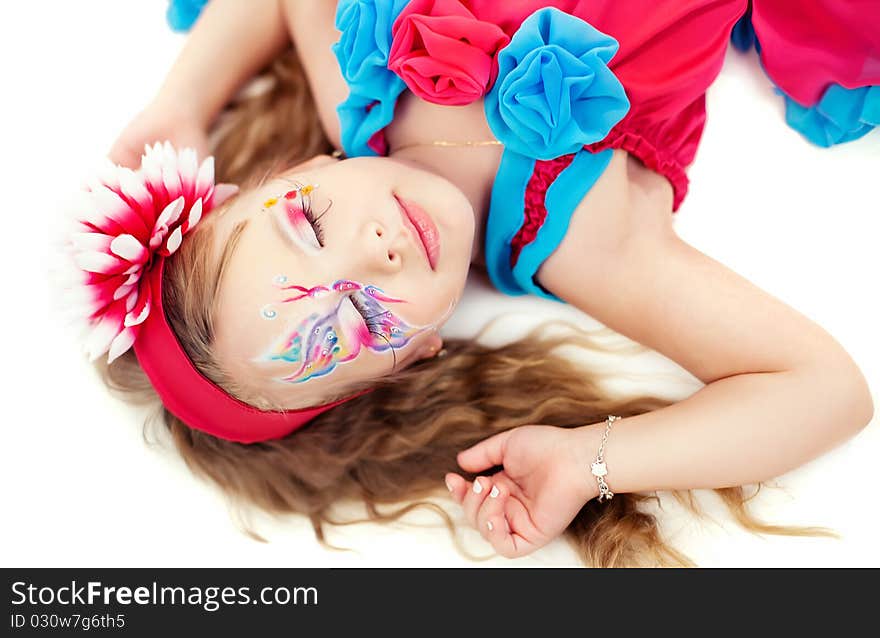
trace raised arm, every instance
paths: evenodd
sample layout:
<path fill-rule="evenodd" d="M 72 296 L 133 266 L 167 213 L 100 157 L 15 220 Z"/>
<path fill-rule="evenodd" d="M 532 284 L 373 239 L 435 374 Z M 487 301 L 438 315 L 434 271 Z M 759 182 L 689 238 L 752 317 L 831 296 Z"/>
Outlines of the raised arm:
<path fill-rule="evenodd" d="M 606 450 L 609 486 L 613 491 L 628 492 L 661 489 L 717 488 L 752 483 L 776 477 L 816 457 L 855 434 L 872 419 L 872 397 L 862 373 L 840 344 L 818 325 L 680 239 L 664 221 L 669 217 L 668 202 L 661 196 L 630 185 L 615 212 L 605 211 L 604 221 L 597 221 L 598 209 L 579 211 L 565 240 L 537 274 L 543 286 L 611 328 L 671 358 L 708 385 L 687 399 L 659 410 L 615 422 Z M 579 445 L 585 469 L 594 460 L 604 423 L 579 428 Z M 585 496 L 595 489 L 593 477 L 586 473 Z"/>
<path fill-rule="evenodd" d="M 338 122 L 334 107 L 346 97 L 347 90 L 330 47 L 339 36 L 334 26 L 335 3 L 325 0 L 211 0 L 204 8 L 179 55 L 151 103 L 131 122 L 116 142 L 109 155 L 116 162 L 134 167 L 139 160 L 144 144 L 166 138 L 178 145 L 194 146 L 201 154 L 207 152 L 207 132 L 215 118 L 246 82 L 295 42 L 315 97 L 322 123 L 329 138 L 338 145 Z"/>
<path fill-rule="evenodd" d="M 180 54 L 159 91 L 159 98 L 177 101 L 190 105 L 202 124 L 207 127 L 243 84 L 252 77 L 291 43 L 279 0 L 252 0 L 248 2 L 237 0 L 210 0 L 192 30 Z"/>

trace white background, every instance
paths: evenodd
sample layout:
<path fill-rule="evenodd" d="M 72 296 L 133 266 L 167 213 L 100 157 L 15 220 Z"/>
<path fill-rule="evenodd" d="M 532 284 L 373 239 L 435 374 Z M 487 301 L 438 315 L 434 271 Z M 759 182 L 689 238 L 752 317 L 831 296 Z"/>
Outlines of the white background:
<path fill-rule="evenodd" d="M 53 312 L 47 274 L 56 257 L 50 239 L 73 195 L 130 117 L 149 100 L 184 39 L 170 32 L 164 21 L 165 0 L 46 1 L 6 3 L 0 23 L 0 57 L 3 67 L 2 136 L 2 207 L 3 339 L 2 536 L 0 562 L 3 566 L 577 566 L 576 554 L 561 540 L 517 562 L 501 558 L 475 564 L 457 553 L 446 532 L 430 514 L 411 517 L 412 525 L 365 525 L 329 530 L 329 540 L 354 551 L 336 552 L 322 549 L 302 516 L 276 521 L 259 514 L 253 521 L 270 543 L 258 543 L 240 532 L 217 490 L 192 476 L 169 445 L 146 446 L 141 433 L 143 414 L 110 398 Z M 876 131 L 859 141 L 828 150 L 813 147 L 784 125 L 781 103 L 753 57 L 730 51 L 723 72 L 709 93 L 709 120 L 698 157 L 690 172 L 693 187 L 675 222 L 681 237 L 821 324 L 855 357 L 875 393 L 880 385 L 878 286 L 880 134 Z M 754 537 L 735 526 L 710 492 L 699 496 L 717 522 L 697 522 L 667 497 L 659 514 L 666 537 L 702 566 L 880 565 L 877 543 L 878 419 L 858 436 L 811 463 L 778 479 L 779 490 L 762 490 L 753 511 L 775 523 L 829 525 L 843 534 L 843 540 Z M 512 329 L 551 316 L 563 316 L 594 325 L 574 309 L 535 298 L 507 298 L 475 279 L 445 334 L 472 334 L 496 313 L 521 313 L 506 324 Z M 628 370 L 674 370 L 680 384 L 645 383 L 640 389 L 686 394 L 694 389 L 692 377 L 653 354 Z M 460 536 L 473 553 L 487 556 L 491 550 L 473 530 L 462 529 Z M 438 492 L 440 500 L 457 516 L 458 507 Z"/>

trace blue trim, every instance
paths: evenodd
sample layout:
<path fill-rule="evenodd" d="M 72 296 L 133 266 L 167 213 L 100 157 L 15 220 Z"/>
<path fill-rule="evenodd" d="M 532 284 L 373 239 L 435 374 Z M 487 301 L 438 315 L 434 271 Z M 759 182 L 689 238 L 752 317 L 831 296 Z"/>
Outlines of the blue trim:
<path fill-rule="evenodd" d="M 349 87 L 349 97 L 337 106 L 343 150 L 349 157 L 378 155 L 368 144 L 369 140 L 392 121 L 397 98 L 407 88 L 402 79 L 387 68 L 392 39 L 391 34 L 393 23 L 409 0 L 339 0 L 335 17 L 335 26 L 341 33 L 339 41 L 331 46 L 337 58 L 341 72 Z"/>
<path fill-rule="evenodd" d="M 602 175 L 610 162 L 613 154 L 612 149 L 607 149 L 596 154 L 583 150 L 578 153 L 570 165 L 561 172 L 547 190 L 545 201 L 547 212 L 546 219 L 532 242 L 524 246 L 512 274 L 521 289 L 532 294 L 564 303 L 560 298 L 541 287 L 534 278 L 541 265 L 558 247 L 566 235 L 572 215 L 582 200 Z"/>
<path fill-rule="evenodd" d="M 776 90 L 785 98 L 786 114 L 786 122 L 813 144 L 825 148 L 861 138 L 880 124 L 880 86 L 869 86 L 853 89 L 847 89 L 838 84 L 832 84 L 826 90 L 819 102 L 811 107 L 806 107 L 798 103 L 780 89 Z"/>
<path fill-rule="evenodd" d="M 484 249 L 484 256 L 490 280 L 497 289 L 509 295 L 519 295 L 526 294 L 516 281 L 510 269 L 510 243 L 524 222 L 524 210 L 526 187 L 534 169 L 535 160 L 506 149 L 502 156 L 492 189 L 489 212 L 486 227 Z"/>
<path fill-rule="evenodd" d="M 180 32 L 185 32 L 189 31 L 199 17 L 208 0 L 170 0 L 166 15 L 167 22 L 173 31 Z"/>

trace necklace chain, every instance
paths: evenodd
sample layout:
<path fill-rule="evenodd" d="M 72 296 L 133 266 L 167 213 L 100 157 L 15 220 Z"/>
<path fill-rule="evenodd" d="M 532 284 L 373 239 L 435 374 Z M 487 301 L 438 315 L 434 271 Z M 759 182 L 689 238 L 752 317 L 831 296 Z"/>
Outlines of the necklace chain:
<path fill-rule="evenodd" d="M 473 147 L 496 146 L 502 145 L 501 141 L 495 140 L 473 141 L 458 141 L 434 140 L 429 142 L 416 142 L 402 145 L 394 149 L 395 152 L 411 147 L 422 146 L 451 147 Z"/>

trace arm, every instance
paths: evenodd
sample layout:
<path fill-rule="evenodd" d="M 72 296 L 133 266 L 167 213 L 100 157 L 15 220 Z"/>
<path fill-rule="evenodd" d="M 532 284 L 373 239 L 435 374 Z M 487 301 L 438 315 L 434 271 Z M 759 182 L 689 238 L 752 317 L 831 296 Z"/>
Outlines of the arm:
<path fill-rule="evenodd" d="M 821 327 L 678 238 L 669 224 L 644 223 L 656 217 L 657 200 L 636 187 L 628 189 L 624 209 L 604 231 L 608 233 L 605 247 L 598 246 L 587 209 L 538 274 L 543 286 L 608 326 L 676 361 L 708 385 L 685 400 L 656 411 L 616 421 L 606 447 L 609 488 L 622 492 L 662 489 L 715 488 L 751 483 L 778 476 L 822 454 L 853 435 L 873 418 L 872 398 L 863 375 L 845 350 Z M 595 459 L 604 422 L 574 430 L 584 469 Z M 586 498 L 596 495 L 593 477 L 587 472 Z"/>
<path fill-rule="evenodd" d="M 206 6 L 181 54 L 159 92 L 160 98 L 176 102 L 182 100 L 195 108 L 199 120 L 205 128 L 248 79 L 252 77 L 294 42 L 317 104 L 322 125 L 333 143 L 339 147 L 339 124 L 335 108 L 349 93 L 330 47 L 339 39 L 339 33 L 334 27 L 336 3 L 326 0 L 256 0 L 249 2 L 238 0 L 212 0 Z"/>
<path fill-rule="evenodd" d="M 338 62 L 330 47 L 339 40 L 340 32 L 335 28 L 336 2 L 329 0 L 282 0 L 282 6 L 285 12 L 286 20 L 304 67 L 310 88 L 315 101 L 321 123 L 328 138 L 335 148 L 341 149 L 340 124 L 335 108 L 349 96 L 349 88 L 341 73 Z"/>
<path fill-rule="evenodd" d="M 575 211 L 566 238 L 536 273 L 541 285 L 614 329 L 674 359 L 708 384 L 685 401 L 615 422 L 605 448 L 606 481 L 613 492 L 727 487 L 755 482 L 780 475 L 842 442 L 871 420 L 873 405 L 864 377 L 842 347 L 820 327 L 679 239 L 671 228 L 671 194 L 667 184 L 655 189 L 628 178 L 618 158 Z M 459 466 L 474 474 L 502 466 L 503 470 L 470 482 L 454 472 L 446 475 L 447 486 L 468 520 L 502 556 L 517 557 L 535 550 L 562 533 L 586 502 L 598 496 L 598 485 L 588 468 L 596 458 L 605 422 L 574 428 L 527 425 L 501 432 L 459 453 Z"/>
<path fill-rule="evenodd" d="M 151 103 L 124 130 L 109 153 L 112 161 L 132 167 L 137 166 L 144 144 L 167 138 L 178 146 L 192 146 L 201 156 L 208 152 L 207 132 L 217 115 L 245 83 L 287 48 L 293 35 L 316 102 L 322 123 L 330 140 L 339 147 L 339 124 L 334 107 L 347 96 L 347 89 L 330 48 L 339 35 L 334 26 L 335 4 L 322 0 L 212 0 L 206 6 L 178 57 Z"/>
<path fill-rule="evenodd" d="M 207 128 L 220 111 L 248 79 L 252 77 L 291 43 L 279 0 L 253 0 L 247 3 L 236 0 L 211 0 L 205 7 L 181 52 L 157 94 L 156 101 L 165 104 L 185 105 L 203 127 Z"/>

